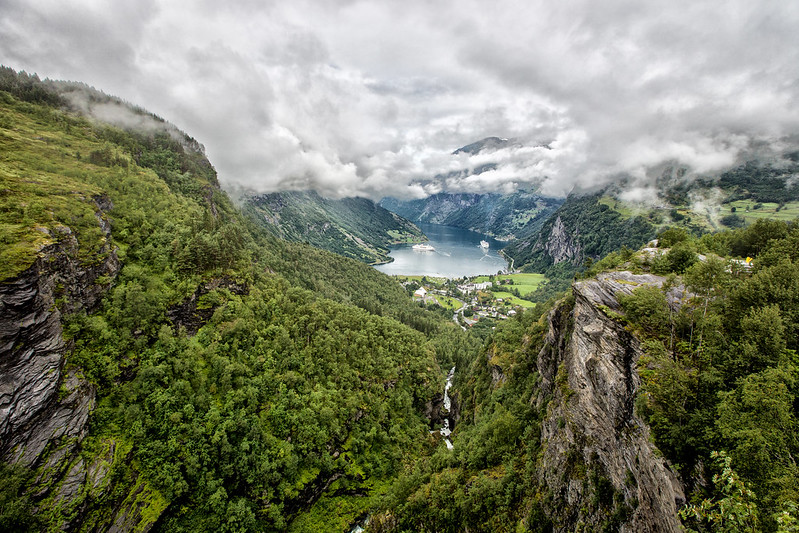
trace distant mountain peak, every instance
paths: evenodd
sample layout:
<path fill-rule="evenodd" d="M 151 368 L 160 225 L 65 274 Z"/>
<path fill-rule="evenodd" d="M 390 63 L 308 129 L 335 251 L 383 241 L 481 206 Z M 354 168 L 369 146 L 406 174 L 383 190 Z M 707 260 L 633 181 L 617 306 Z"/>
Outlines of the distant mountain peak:
<path fill-rule="evenodd" d="M 467 153 L 473 155 L 475 155 L 485 150 L 490 151 L 494 151 L 498 149 L 503 148 L 509 144 L 509 139 L 492 136 L 459 148 L 452 153 L 454 155 L 461 153 Z"/>

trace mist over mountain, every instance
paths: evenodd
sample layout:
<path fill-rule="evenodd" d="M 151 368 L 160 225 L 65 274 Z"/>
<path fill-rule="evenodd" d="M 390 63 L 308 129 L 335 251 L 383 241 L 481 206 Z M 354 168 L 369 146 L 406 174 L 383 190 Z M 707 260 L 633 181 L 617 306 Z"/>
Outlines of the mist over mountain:
<path fill-rule="evenodd" d="M 598 3 L 579 0 L 557 8 L 546 2 L 503 1 L 490 9 L 475 0 L 453 6 L 393 0 L 374 5 L 365 2 L 327 3 L 309 0 L 269 5 L 202 3 L 190 7 L 162 1 L 100 7 L 90 0 L 75 0 L 54 5 L 7 0 L 0 14 L 0 62 L 53 78 L 80 80 L 143 105 L 202 139 L 226 189 L 240 187 L 264 193 L 286 190 L 317 190 L 325 197 L 420 198 L 438 193 L 506 193 L 538 185 L 542 194 L 563 197 L 576 187 L 611 183 L 626 177 L 635 193 L 642 197 L 664 163 L 686 166 L 690 176 L 716 174 L 750 160 L 756 151 L 777 156 L 797 145 L 799 63 L 796 59 L 795 29 L 799 24 L 799 9 L 791 2 L 754 3 L 738 0 L 724 4 L 681 0 L 649 8 L 628 0 Z M 486 153 L 452 155 L 452 149 L 491 135 L 516 141 L 490 154 L 496 169 L 429 183 L 431 177 L 485 164 Z"/>

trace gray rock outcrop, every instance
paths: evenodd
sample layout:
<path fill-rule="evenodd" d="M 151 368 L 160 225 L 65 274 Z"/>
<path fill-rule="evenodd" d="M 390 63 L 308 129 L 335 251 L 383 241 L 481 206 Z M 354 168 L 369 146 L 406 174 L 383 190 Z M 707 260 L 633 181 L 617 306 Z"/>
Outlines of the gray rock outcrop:
<path fill-rule="evenodd" d="M 74 375 L 66 385 L 66 398 L 60 403 L 57 398 L 62 379 L 62 371 L 66 346 L 62 336 L 61 313 L 84 309 L 91 311 L 97 306 L 120 267 L 115 251 L 106 241 L 96 253 L 94 262 L 86 264 L 78 258 L 78 240 L 69 228 L 62 226 L 56 231 L 57 242 L 41 250 L 33 265 L 16 278 L 0 283 L 0 458 L 29 465 L 34 463 L 49 441 L 78 432 L 75 428 L 84 425 L 95 393 L 88 387 L 77 383 Z M 108 238 L 110 234 L 110 226 L 99 206 L 112 207 L 106 197 L 99 197 L 95 199 L 98 222 Z"/>
<path fill-rule="evenodd" d="M 58 509 L 73 509 L 82 502 L 88 467 L 79 453 L 80 444 L 86 433 L 89 416 L 95 405 L 95 389 L 76 371 L 64 372 L 64 357 L 69 347 L 63 338 L 62 313 L 95 309 L 120 269 L 116 251 L 109 243 L 110 225 L 104 212 L 112 207 L 107 196 L 94 197 L 98 222 L 106 237 L 89 262 L 80 257 L 78 237 L 63 225 L 49 232 L 55 242 L 41 249 L 34 263 L 17 277 L 0 283 L 0 460 L 24 466 L 36 472 L 31 493 L 37 500 L 49 498 Z M 74 512 L 60 523 L 61 529 L 68 530 L 73 526 Z"/>
<path fill-rule="evenodd" d="M 579 258 L 581 250 L 574 237 L 568 230 L 562 221 L 559 215 L 555 221 L 547 238 L 541 245 L 546 253 L 552 258 L 554 265 L 566 261 L 573 261 Z"/>
<path fill-rule="evenodd" d="M 628 272 L 614 272 L 601 275 L 596 279 L 575 283 L 573 288 L 574 302 L 572 309 L 562 305 L 551 311 L 546 345 L 539 354 L 537 363 L 542 382 L 538 403 L 543 406 L 548 398 L 547 414 L 542 424 L 542 456 L 539 471 L 539 481 L 550 490 L 553 497 L 547 512 L 553 519 L 556 531 L 571 531 L 580 524 L 588 530 L 607 529 L 634 532 L 681 532 L 676 510 L 685 500 L 680 484 L 651 441 L 649 427 L 635 414 L 634 401 L 641 382 L 635 367 L 642 353 L 639 341 L 619 323 L 605 313 L 605 309 L 620 311 L 616 295 L 620 292 L 629 294 L 637 286 L 662 284 L 663 278 L 650 275 L 635 275 Z"/>

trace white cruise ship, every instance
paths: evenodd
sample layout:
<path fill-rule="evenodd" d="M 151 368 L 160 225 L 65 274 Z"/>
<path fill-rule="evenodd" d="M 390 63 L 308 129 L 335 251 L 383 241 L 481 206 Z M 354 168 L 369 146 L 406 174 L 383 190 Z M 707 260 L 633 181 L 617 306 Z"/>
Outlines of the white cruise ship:
<path fill-rule="evenodd" d="M 412 246 L 412 249 L 416 251 L 434 251 L 435 249 L 434 247 L 426 243 L 422 243 L 420 244 L 416 244 Z"/>

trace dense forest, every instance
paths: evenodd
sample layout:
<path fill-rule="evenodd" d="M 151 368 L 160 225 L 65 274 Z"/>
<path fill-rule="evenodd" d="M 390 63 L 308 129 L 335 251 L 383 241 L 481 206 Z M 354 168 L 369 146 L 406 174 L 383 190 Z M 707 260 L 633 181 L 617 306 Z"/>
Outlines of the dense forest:
<path fill-rule="evenodd" d="M 590 310 L 604 326 L 586 333 L 600 338 L 613 328 L 641 353 L 618 347 L 625 359 L 630 418 L 645 420 L 658 456 L 685 493 L 679 511 L 685 528 L 696 531 L 797 531 L 797 519 L 799 271 L 799 225 L 765 219 L 747 227 L 698 237 L 676 226 L 659 231 L 659 250 L 633 251 L 656 233 L 647 221 L 625 218 L 592 197 L 570 198 L 559 214 L 563 226 L 580 225 L 580 258 L 597 258 L 561 277 L 577 283 L 534 308 L 498 324 L 485 341 L 457 327 L 449 317 L 413 303 L 401 285 L 362 263 L 303 244 L 281 241 L 242 212 L 219 187 L 216 174 L 198 142 L 151 115 L 81 85 L 63 85 L 2 69 L 0 75 L 0 286 L 4 299 L 22 278 L 32 277 L 55 298 L 39 314 L 57 317 L 64 334 L 63 361 L 52 373 L 59 381 L 44 409 L 70 403 L 80 389 L 90 396 L 90 411 L 80 432 L 48 435 L 38 451 L 8 444 L 28 428 L 0 425 L 3 485 L 0 489 L 0 530 L 19 531 L 106 529 L 168 531 L 346 531 L 358 521 L 372 531 L 616 531 L 646 509 L 628 496 L 640 481 L 631 474 L 619 484 L 596 459 L 581 452 L 593 443 L 577 439 L 563 452 L 564 468 L 553 471 L 547 461 L 557 435 L 573 435 L 580 394 L 560 357 L 582 314 Z M 144 131 L 102 123 L 71 107 L 68 91 L 79 91 L 90 101 L 110 103 L 162 126 Z M 607 296 L 614 307 L 589 302 L 581 288 L 604 274 L 625 270 L 650 281 Z M 24 336 L 38 316 L 25 321 L 18 337 L 1 345 L 4 357 L 30 353 L 28 347 L 58 343 Z M 452 411 L 442 414 L 441 399 L 446 372 L 456 366 Z M 432 430 L 443 415 L 455 422 L 451 451 Z M 78 292 L 69 284 L 101 265 L 109 266 Z M 4 314 L 14 312 L 24 290 L 3 301 Z M 641 428 L 621 424 L 611 429 L 625 437 Z M 49 274 L 74 264 L 75 276 Z"/>
<path fill-rule="evenodd" d="M 794 164 L 786 166 L 774 166 L 751 161 L 732 170 L 723 173 L 718 180 L 718 185 L 732 192 L 728 198 L 730 201 L 742 198 L 750 198 L 758 202 L 772 202 L 780 204 L 799 200 L 799 184 L 793 179 L 798 169 L 796 153 L 788 155 L 788 159 Z"/>

